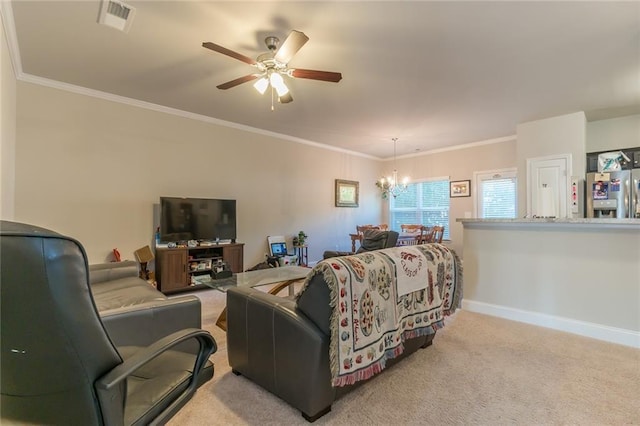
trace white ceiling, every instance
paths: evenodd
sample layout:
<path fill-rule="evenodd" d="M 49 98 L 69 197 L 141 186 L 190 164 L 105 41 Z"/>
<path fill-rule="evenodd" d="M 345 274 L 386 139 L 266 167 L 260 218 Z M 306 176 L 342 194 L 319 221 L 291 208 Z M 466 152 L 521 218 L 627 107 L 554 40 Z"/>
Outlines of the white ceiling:
<path fill-rule="evenodd" d="M 19 52 L 19 63 L 14 64 L 20 79 L 42 81 L 46 79 L 134 99 L 380 158 L 393 156 L 392 137 L 397 137 L 398 156 L 513 136 L 518 123 L 584 110 L 590 120 L 640 113 L 640 2 L 419 2 L 343 1 L 321 2 L 297 1 L 124 1 L 137 10 L 128 34 L 97 24 L 100 1 L 48 1 L 16 1 L 3 5 L 3 18 L 15 59 Z M 207 40 L 253 58 L 265 51 L 264 38 L 272 34 L 284 40 L 291 29 L 302 31 L 311 39 L 290 62 L 290 67 L 342 72 L 343 80 L 337 84 L 300 79 L 287 80 L 295 102 L 270 109 L 270 96 L 260 96 L 249 82 L 223 92 L 216 85 L 253 72 L 251 66 L 200 46 Z"/>

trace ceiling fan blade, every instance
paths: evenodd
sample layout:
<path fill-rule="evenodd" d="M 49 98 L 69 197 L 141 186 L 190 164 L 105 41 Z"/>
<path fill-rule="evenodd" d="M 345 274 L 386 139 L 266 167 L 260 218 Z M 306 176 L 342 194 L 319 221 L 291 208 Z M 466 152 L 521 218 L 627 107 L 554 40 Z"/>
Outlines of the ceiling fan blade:
<path fill-rule="evenodd" d="M 288 93 L 284 95 L 279 97 L 279 102 L 283 104 L 292 102 L 293 100 L 293 99 L 290 93 Z"/>
<path fill-rule="evenodd" d="M 219 89 L 224 90 L 235 87 L 236 86 L 256 79 L 260 77 L 262 75 L 260 74 L 250 74 L 227 82 L 219 85 L 216 87 Z"/>
<path fill-rule="evenodd" d="M 300 49 L 309 39 L 303 32 L 292 30 L 291 32 L 280 47 L 275 54 L 274 59 L 286 65 Z"/>
<path fill-rule="evenodd" d="M 256 65 L 256 61 L 253 59 L 246 56 L 223 47 L 213 43 L 209 42 L 203 42 L 202 45 L 204 47 L 214 51 L 228 56 L 246 63 L 250 65 Z"/>
<path fill-rule="evenodd" d="M 318 80 L 338 83 L 342 78 L 341 73 L 335 72 L 320 71 L 316 70 L 300 69 L 292 69 L 290 72 L 291 77 Z"/>

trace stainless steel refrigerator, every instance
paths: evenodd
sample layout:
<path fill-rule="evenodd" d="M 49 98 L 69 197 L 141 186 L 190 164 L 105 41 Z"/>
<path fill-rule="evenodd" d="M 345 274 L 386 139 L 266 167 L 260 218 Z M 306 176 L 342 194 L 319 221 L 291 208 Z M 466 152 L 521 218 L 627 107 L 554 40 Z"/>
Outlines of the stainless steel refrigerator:
<path fill-rule="evenodd" d="M 613 172 L 595 173 L 587 173 L 586 178 L 586 216 L 589 218 L 640 218 L 640 168 Z"/>

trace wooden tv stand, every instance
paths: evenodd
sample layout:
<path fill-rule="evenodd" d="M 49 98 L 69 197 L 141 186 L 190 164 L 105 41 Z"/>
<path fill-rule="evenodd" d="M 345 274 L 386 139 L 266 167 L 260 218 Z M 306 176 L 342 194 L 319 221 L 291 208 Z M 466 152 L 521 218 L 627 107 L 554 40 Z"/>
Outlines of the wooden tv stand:
<path fill-rule="evenodd" d="M 207 288 L 206 285 L 192 284 L 192 276 L 211 274 L 211 267 L 220 259 L 227 263 L 233 273 L 243 272 L 243 243 L 228 243 L 194 247 L 156 248 L 156 255 L 155 264 L 158 289 L 165 294 Z"/>

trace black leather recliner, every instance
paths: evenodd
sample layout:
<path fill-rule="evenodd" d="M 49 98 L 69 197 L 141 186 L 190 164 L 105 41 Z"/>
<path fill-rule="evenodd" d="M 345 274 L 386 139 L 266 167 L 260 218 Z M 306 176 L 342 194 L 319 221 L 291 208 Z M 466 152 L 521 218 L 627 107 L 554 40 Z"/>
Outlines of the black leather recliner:
<path fill-rule="evenodd" d="M 100 319 L 90 289 L 86 254 L 81 244 L 75 240 L 45 229 L 24 224 L 2 221 L 0 225 L 0 278 L 1 286 L 0 309 L 1 368 L 0 423 L 23 422 L 58 425 L 142 425 L 164 423 L 192 397 L 197 387 L 213 377 L 213 364 L 207 359 L 216 349 L 215 340 L 206 330 L 192 328 L 172 333 L 149 345 L 115 347 Z M 197 354 L 179 350 L 185 342 L 198 342 Z"/>
<path fill-rule="evenodd" d="M 362 253 L 363 252 L 383 249 L 396 246 L 399 234 L 395 231 L 383 231 L 371 229 L 366 229 L 363 234 L 363 239 L 360 247 L 356 252 L 334 251 L 328 250 L 323 253 L 323 259 L 334 257 L 344 256 Z"/>

